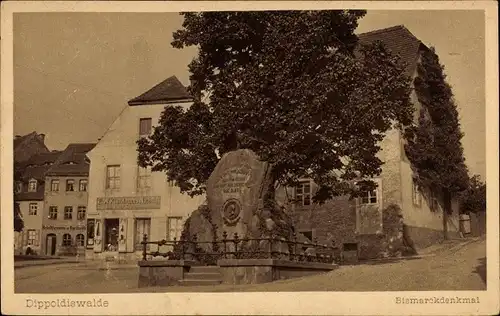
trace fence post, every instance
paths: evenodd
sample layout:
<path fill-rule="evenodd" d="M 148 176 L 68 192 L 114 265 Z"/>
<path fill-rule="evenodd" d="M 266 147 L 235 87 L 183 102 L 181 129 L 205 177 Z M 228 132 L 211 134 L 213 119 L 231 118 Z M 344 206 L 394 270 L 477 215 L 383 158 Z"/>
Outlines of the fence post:
<path fill-rule="evenodd" d="M 237 257 L 238 247 L 238 235 L 236 231 L 234 234 L 234 242 L 235 250 L 234 255 L 235 259 Z"/>
<path fill-rule="evenodd" d="M 223 254 L 224 259 L 227 259 L 227 245 L 226 247 L 227 239 L 227 232 L 225 231 L 224 230 L 222 236 L 223 238 L 224 251 Z"/>
<path fill-rule="evenodd" d="M 297 260 L 297 236 L 295 231 L 293 232 L 294 244 L 294 258 L 293 256 L 294 260 L 298 261 Z"/>
<path fill-rule="evenodd" d="M 183 236 L 181 235 L 179 240 L 179 244 L 181 253 L 181 260 L 184 260 L 185 258 L 185 236 Z"/>
<path fill-rule="evenodd" d="M 192 242 L 193 246 L 193 259 L 198 260 L 199 260 L 199 257 L 196 257 L 197 253 L 197 234 L 193 234 Z"/>
<path fill-rule="evenodd" d="M 274 236 L 270 235 L 269 242 L 269 258 L 272 259 L 273 257 L 273 237 Z"/>
<path fill-rule="evenodd" d="M 143 256 L 143 261 L 146 261 L 147 260 L 146 256 L 147 258 L 147 234 L 144 234 L 143 237 L 143 251 L 142 258 Z"/>
<path fill-rule="evenodd" d="M 318 261 L 319 261 L 318 249 L 319 247 L 318 243 L 318 239 L 316 236 L 314 239 L 314 252 L 315 260 Z"/>

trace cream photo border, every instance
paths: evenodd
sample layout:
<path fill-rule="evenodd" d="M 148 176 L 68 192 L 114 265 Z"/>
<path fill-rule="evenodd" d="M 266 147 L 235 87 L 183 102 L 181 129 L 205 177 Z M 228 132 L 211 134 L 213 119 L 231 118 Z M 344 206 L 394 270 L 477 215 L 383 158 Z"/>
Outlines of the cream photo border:
<path fill-rule="evenodd" d="M 322 2 L 252 1 L 232 2 L 228 1 L 170 2 L 89 2 L 85 1 L 69 2 L 36 1 L 32 2 L 10 1 L 1 3 L 1 157 L 1 264 L 2 314 L 35 315 L 39 314 L 62 315 L 150 315 L 157 314 L 168 315 L 186 314 L 217 315 L 251 314 L 260 315 L 302 315 L 306 314 L 323 315 L 491 315 L 499 313 L 499 264 L 498 141 L 498 26 L 497 1 L 434 1 L 428 2 L 370 1 Z M 486 70 L 486 152 L 488 220 L 487 225 L 487 291 L 365 292 L 267 292 L 241 293 L 153 293 L 117 294 L 15 294 L 14 289 L 12 209 L 13 111 L 13 14 L 19 12 L 163 12 L 240 10 L 319 9 L 338 9 L 342 8 L 378 10 L 485 10 Z M 26 299 L 33 299 L 45 301 L 72 298 L 80 300 L 104 299 L 109 302 L 107 307 L 95 308 L 59 308 L 39 309 L 26 307 Z M 396 297 L 400 296 L 420 298 L 439 296 L 458 296 L 479 298 L 479 304 L 395 304 Z"/>

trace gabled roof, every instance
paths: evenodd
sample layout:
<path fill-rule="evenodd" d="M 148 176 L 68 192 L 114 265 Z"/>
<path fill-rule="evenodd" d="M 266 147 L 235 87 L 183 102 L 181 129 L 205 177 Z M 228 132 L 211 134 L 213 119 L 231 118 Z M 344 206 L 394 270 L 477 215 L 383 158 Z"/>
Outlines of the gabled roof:
<path fill-rule="evenodd" d="M 31 158 L 19 165 L 21 175 L 22 187 L 22 191 L 16 195 L 16 201 L 43 200 L 44 196 L 44 183 L 45 175 L 62 153 L 59 150 L 47 153 L 35 154 Z M 31 179 L 37 180 L 37 188 L 36 192 L 28 192 L 28 184 Z"/>
<path fill-rule="evenodd" d="M 427 47 L 405 27 L 401 25 L 391 27 L 360 34 L 358 36 L 359 40 L 359 44 L 369 44 L 379 40 L 385 44 L 386 48 L 390 50 L 392 54 L 399 55 L 401 59 L 407 66 L 407 74 L 412 75 L 416 69 L 420 48 Z"/>
<path fill-rule="evenodd" d="M 55 162 L 53 166 L 47 171 L 46 176 L 77 176 L 79 175 L 84 176 L 88 175 L 89 171 L 89 161 L 86 155 L 90 150 L 94 148 L 96 144 L 92 143 L 77 143 L 73 144 L 69 144 L 59 157 Z"/>
<path fill-rule="evenodd" d="M 139 96 L 132 99 L 127 103 L 132 106 L 135 105 L 158 103 L 158 104 L 169 103 L 175 101 L 191 101 L 192 99 L 191 95 L 187 91 L 186 89 L 178 79 L 176 76 L 171 76 L 144 93 Z"/>

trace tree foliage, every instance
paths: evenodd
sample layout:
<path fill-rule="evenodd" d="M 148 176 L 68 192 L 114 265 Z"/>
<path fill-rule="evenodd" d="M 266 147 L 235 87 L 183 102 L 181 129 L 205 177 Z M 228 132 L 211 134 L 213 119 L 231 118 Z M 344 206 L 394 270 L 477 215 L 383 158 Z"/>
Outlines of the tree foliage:
<path fill-rule="evenodd" d="M 418 125 L 409 130 L 411 135 L 408 139 L 406 150 L 408 157 L 416 171 L 416 180 L 421 186 L 441 192 L 445 195 L 453 195 L 467 188 L 469 179 L 461 142 L 463 135 L 460 128 L 458 112 L 453 97 L 452 89 L 447 82 L 444 70 L 434 49 L 428 49 L 422 55 L 421 62 L 418 66 L 418 75 L 415 80 L 415 88 L 419 101 L 422 106 Z"/>
<path fill-rule="evenodd" d="M 21 181 L 22 173 L 20 168 L 15 162 L 13 170 L 14 168 L 13 181 L 14 179 L 13 188 L 14 188 L 13 193 L 13 200 L 14 202 L 13 207 L 14 229 L 15 232 L 21 232 L 24 228 L 24 223 L 21 212 L 19 203 L 16 200 L 16 187 L 18 182 Z"/>
<path fill-rule="evenodd" d="M 410 79 L 406 77 L 404 65 L 379 42 L 364 46 L 358 45 L 357 37 L 354 33 L 359 19 L 365 15 L 364 11 L 339 10 L 335 11 L 289 11 L 184 13 L 183 27 L 174 34 L 173 46 L 180 49 L 189 46 L 199 47 L 198 54 L 189 66 L 192 83 L 189 90 L 195 98 L 194 104 L 187 110 L 180 107 L 167 107 L 151 137 L 138 141 L 139 163 L 143 166 L 152 166 L 155 171 L 166 171 L 169 179 L 175 181 L 182 191 L 192 195 L 204 193 L 205 184 L 221 155 L 229 151 L 241 148 L 251 149 L 265 161 L 272 163 L 274 176 L 278 183 L 285 185 L 295 185 L 300 177 L 312 178 L 319 187 L 314 200 L 321 202 L 337 194 L 353 193 L 352 188 L 344 184 L 354 179 L 375 176 L 380 173 L 382 163 L 376 156 L 380 148 L 379 143 L 395 122 L 401 126 L 411 124 L 413 109 L 410 100 Z"/>
<path fill-rule="evenodd" d="M 461 211 L 462 213 L 466 213 L 470 212 L 474 213 L 481 212 L 485 212 L 487 204 L 486 203 L 486 184 L 479 179 L 481 178 L 477 175 L 474 175 L 470 180 L 468 188 L 462 192 L 460 197 Z"/>

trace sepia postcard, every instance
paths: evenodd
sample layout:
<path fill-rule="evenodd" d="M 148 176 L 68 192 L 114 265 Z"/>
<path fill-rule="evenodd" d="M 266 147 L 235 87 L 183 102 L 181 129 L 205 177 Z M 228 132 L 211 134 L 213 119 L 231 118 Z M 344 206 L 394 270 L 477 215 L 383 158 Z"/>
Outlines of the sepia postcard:
<path fill-rule="evenodd" d="M 1 252 L 2 314 L 17 315 L 492 315 L 500 312 L 498 166 L 498 4 L 493 1 L 346 1 L 342 2 L 302 1 L 115 1 L 10 1 L 1 3 Z"/>

